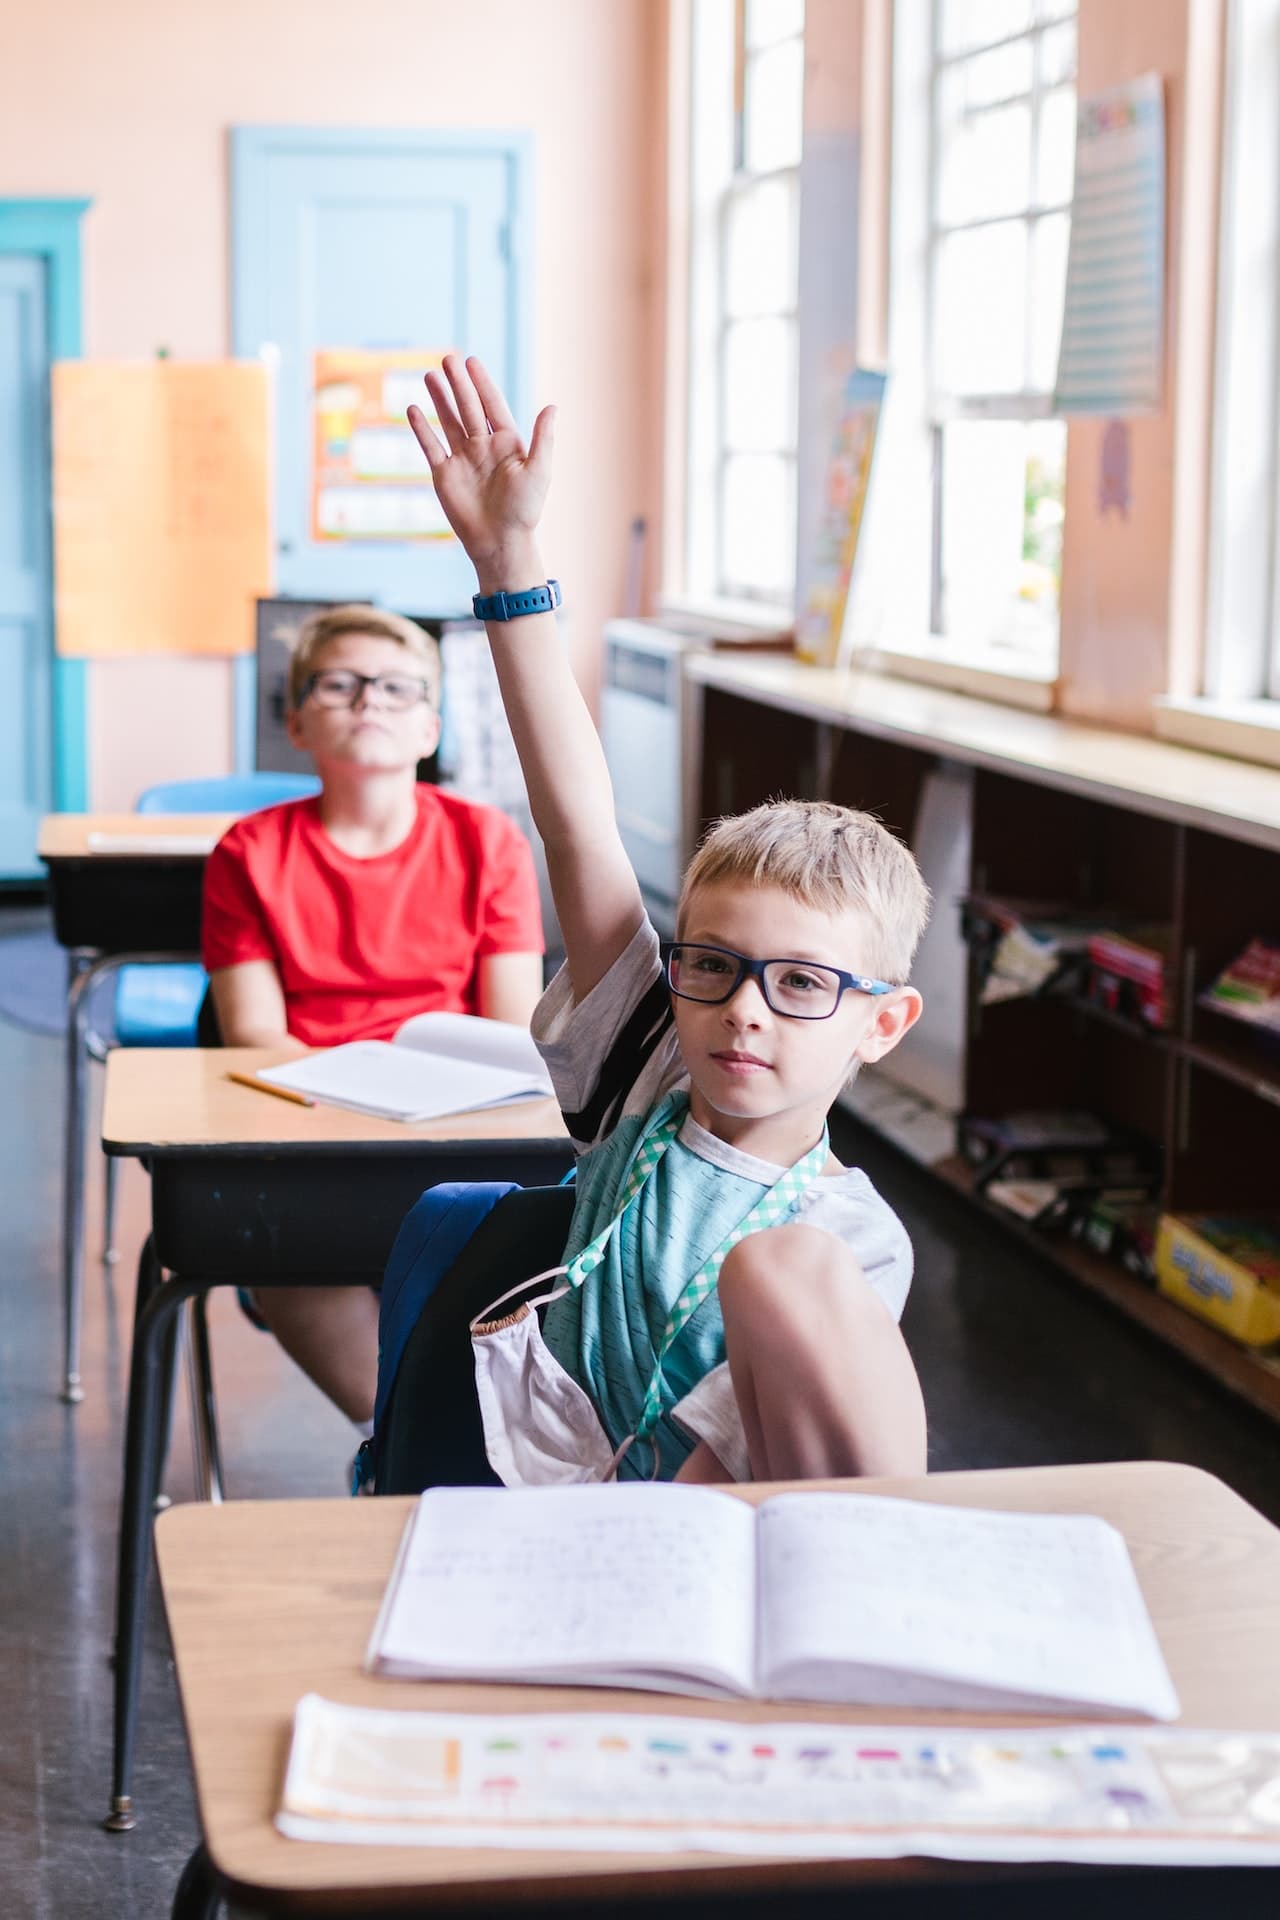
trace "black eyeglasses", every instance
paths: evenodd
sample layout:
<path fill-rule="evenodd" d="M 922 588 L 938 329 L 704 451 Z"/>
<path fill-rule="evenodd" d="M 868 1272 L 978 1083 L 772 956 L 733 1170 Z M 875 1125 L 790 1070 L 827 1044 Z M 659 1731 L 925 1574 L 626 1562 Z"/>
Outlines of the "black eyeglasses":
<path fill-rule="evenodd" d="M 313 673 L 304 681 L 296 703 L 300 707 L 310 698 L 321 708 L 354 708 L 366 688 L 371 689 L 377 705 L 390 710 L 405 711 L 431 697 L 430 683 L 424 678 L 392 674 L 369 676 L 349 670 L 331 669 Z"/>
<path fill-rule="evenodd" d="M 684 943 L 668 943 L 662 949 L 666 982 L 677 996 L 707 1004 L 720 1004 L 732 999 L 747 978 L 757 979 L 767 1006 L 778 1016 L 802 1019 L 830 1019 L 846 990 L 879 997 L 895 990 L 892 984 L 811 961 L 782 958 L 755 960 L 723 947 Z"/>

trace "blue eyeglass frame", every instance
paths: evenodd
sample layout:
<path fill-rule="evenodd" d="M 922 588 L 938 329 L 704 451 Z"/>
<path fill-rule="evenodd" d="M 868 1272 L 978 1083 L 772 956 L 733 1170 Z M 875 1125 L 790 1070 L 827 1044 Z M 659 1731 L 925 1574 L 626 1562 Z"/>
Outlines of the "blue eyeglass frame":
<path fill-rule="evenodd" d="M 781 957 L 753 960 L 733 950 L 712 944 L 674 941 L 660 943 L 664 979 L 669 989 L 679 997 L 706 1005 L 721 1005 L 732 999 L 747 978 L 755 978 L 767 1006 L 778 1017 L 805 1020 L 822 1020 L 834 1017 L 845 992 L 853 991 L 872 996 L 880 996 L 896 991 L 895 985 L 866 976 L 855 975 L 827 963 Z M 771 1001 L 765 976 L 765 968 L 776 965 L 817 968 L 837 978 L 840 990 L 835 1003 L 827 1014 L 803 1014 L 780 1009 Z M 714 999 L 683 993 L 671 979 L 672 957 L 681 948 L 720 954 L 736 963 L 738 971 L 732 983 L 724 994 Z"/>
<path fill-rule="evenodd" d="M 389 674 L 368 676 L 346 668 L 325 668 L 308 675 L 299 691 L 296 706 L 299 710 L 313 692 L 319 679 L 330 673 L 342 673 L 352 678 L 358 683 L 348 704 L 352 710 L 369 686 L 376 686 L 380 680 L 405 678 L 421 688 L 420 699 L 431 704 L 431 684 L 424 676 Z M 386 707 L 386 711 L 410 711 L 411 707 L 402 708 Z"/>

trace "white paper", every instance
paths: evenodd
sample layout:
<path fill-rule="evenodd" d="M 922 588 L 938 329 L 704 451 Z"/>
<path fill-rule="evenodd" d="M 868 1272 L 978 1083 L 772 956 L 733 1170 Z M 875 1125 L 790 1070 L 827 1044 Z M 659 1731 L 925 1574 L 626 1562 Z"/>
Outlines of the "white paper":
<path fill-rule="evenodd" d="M 200 855 L 208 855 L 217 843 L 218 835 L 208 833 L 179 832 L 167 833 L 161 831 L 132 833 L 91 830 L 87 836 L 87 846 L 92 852 Z"/>
<path fill-rule="evenodd" d="M 415 1015 L 399 1027 L 393 1044 L 449 1059 L 471 1062 L 520 1073 L 539 1083 L 549 1095 L 553 1090 L 546 1067 L 527 1027 L 473 1015 L 439 1012 Z"/>
<path fill-rule="evenodd" d="M 423 1495 L 409 1522 L 409 1537 L 367 1655 L 370 1668 L 386 1672 L 664 1687 L 686 1691 L 698 1681 L 710 1689 L 750 1692 L 754 1662 L 755 1516 L 746 1504 L 699 1488 L 639 1484 L 554 1489 L 434 1489 Z"/>
<path fill-rule="evenodd" d="M 791 1857 L 880 1858 L 916 1855 L 995 1861 L 1067 1861 L 1128 1864 L 1280 1864 L 1280 1735 L 1059 1725 L 1050 1728 L 759 1723 L 670 1715 L 589 1714 L 479 1715 L 343 1707 L 308 1694 L 297 1709 L 278 1829 L 292 1837 L 336 1842 L 673 1853 L 694 1850 Z"/>
<path fill-rule="evenodd" d="M 417 1121 L 548 1096 L 552 1086 L 539 1060 L 534 1067 L 497 1065 L 484 1060 L 424 1051 L 419 1039 L 402 1040 L 403 1027 L 394 1042 L 359 1041 L 321 1051 L 283 1065 L 260 1070 L 259 1077 L 324 1102 L 387 1119 Z M 486 1021 L 474 1023 L 488 1028 L 500 1024 Z M 466 1016 L 458 1016 L 461 1023 L 473 1024 Z"/>
<path fill-rule="evenodd" d="M 816 1492 L 777 1496 L 760 1507 L 760 1665 L 764 1691 L 773 1697 L 839 1700 L 905 1708 L 988 1705 L 1177 1718 L 1179 1707 L 1122 1538 L 1108 1523 L 1094 1516 L 996 1512 L 877 1497 Z"/>

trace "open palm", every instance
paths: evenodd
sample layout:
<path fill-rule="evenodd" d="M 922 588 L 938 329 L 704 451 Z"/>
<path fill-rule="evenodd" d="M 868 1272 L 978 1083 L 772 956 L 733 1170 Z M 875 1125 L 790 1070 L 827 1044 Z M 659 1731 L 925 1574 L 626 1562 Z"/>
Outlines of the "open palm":
<path fill-rule="evenodd" d="M 478 359 L 446 354 L 440 371 L 426 374 L 426 385 L 434 405 L 443 442 L 418 406 L 408 408 L 408 421 L 428 461 L 439 501 L 453 530 L 476 564 L 533 534 L 540 517 L 550 480 L 554 409 L 547 407 L 538 416 L 527 448 L 501 391 Z"/>

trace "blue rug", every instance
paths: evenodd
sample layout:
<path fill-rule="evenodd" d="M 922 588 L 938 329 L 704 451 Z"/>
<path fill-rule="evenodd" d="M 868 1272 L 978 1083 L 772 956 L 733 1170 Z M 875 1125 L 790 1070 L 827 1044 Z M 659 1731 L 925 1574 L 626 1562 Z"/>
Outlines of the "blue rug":
<path fill-rule="evenodd" d="M 36 1034 L 60 1037 L 66 1032 L 67 957 L 47 927 L 0 934 L 0 1018 Z M 109 977 L 92 990 L 91 1023 L 99 1033 L 111 1033 L 114 980 Z"/>

